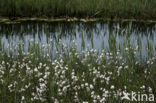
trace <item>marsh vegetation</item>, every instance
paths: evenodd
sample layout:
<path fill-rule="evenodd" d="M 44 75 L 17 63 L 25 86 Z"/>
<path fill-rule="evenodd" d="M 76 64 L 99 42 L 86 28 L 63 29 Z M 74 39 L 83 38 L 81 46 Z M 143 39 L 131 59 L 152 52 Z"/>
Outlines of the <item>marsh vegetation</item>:
<path fill-rule="evenodd" d="M 117 102 L 125 102 L 129 103 L 129 101 L 121 99 L 123 92 L 128 93 L 133 92 L 145 94 L 156 94 L 156 53 L 156 24 L 142 24 L 130 22 L 122 23 L 101 22 L 87 23 L 78 22 L 74 23 L 62 23 L 28 22 L 24 22 L 19 24 L 1 24 L 0 27 L 0 103 L 16 103 L 20 102 L 25 103 L 41 103 L 45 102 L 54 103 L 102 103 L 106 102 L 110 103 Z"/>
<path fill-rule="evenodd" d="M 70 17 L 85 18 L 89 17 L 90 18 L 98 17 L 107 18 L 119 18 L 130 19 L 134 18 L 139 19 L 155 19 L 156 17 L 156 1 L 154 0 L 21 0 L 0 0 L 0 16 L 7 17 Z"/>

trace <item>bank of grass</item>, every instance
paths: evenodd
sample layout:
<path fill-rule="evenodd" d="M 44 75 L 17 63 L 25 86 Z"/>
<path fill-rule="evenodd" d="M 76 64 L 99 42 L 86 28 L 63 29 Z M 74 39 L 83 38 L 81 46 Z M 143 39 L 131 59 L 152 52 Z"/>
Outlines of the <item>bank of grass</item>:
<path fill-rule="evenodd" d="M 129 19 L 133 18 L 140 19 L 155 19 L 156 17 L 156 1 L 154 0 L 21 0 L 0 0 L 0 16 L 7 17 L 69 17 L 86 18 L 93 17 L 112 18 L 124 18 Z"/>
<path fill-rule="evenodd" d="M 129 103 L 130 101 L 126 100 L 122 100 L 123 92 L 128 93 L 135 92 L 138 94 L 147 94 L 147 101 L 151 98 L 150 100 L 154 101 L 154 97 L 151 97 L 150 94 L 156 95 L 156 81 L 155 77 L 156 73 L 156 57 L 152 56 L 148 58 L 143 61 L 143 58 L 140 62 L 137 58 L 142 58 L 145 56 L 141 55 L 135 55 L 141 52 L 140 44 L 138 47 L 124 47 L 117 50 L 114 43 L 111 44 L 110 50 L 104 49 L 100 52 L 96 50 L 92 49 L 88 50 L 82 49 L 82 51 L 78 51 L 75 43 L 70 47 L 67 46 L 59 41 L 58 40 L 56 47 L 52 46 L 53 41 L 46 45 L 43 45 L 39 43 L 35 43 L 32 41 L 27 41 L 31 43 L 29 43 L 27 52 L 24 51 L 25 44 L 18 44 L 14 46 L 8 45 L 6 49 L 1 43 L 0 46 L 0 102 L 3 103 L 42 103 L 102 103 L 106 102 L 107 103 L 120 102 Z M 50 49 L 56 49 L 54 54 L 47 52 Z M 149 54 L 153 54 L 153 50 L 147 47 Z M 146 100 L 146 96 L 142 99 Z M 113 39 L 110 41 L 114 42 Z M 135 102 L 137 103 L 137 101 L 132 101 Z"/>

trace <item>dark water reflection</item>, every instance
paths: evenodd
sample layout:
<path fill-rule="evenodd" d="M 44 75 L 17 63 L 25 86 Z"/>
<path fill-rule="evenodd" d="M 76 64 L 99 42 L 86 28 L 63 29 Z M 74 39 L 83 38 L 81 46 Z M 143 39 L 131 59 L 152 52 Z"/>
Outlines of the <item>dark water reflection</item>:
<path fill-rule="evenodd" d="M 114 48 L 117 49 L 126 47 L 130 44 L 132 47 L 141 46 L 142 48 L 142 54 L 146 56 L 146 50 L 147 44 L 149 44 L 153 46 L 154 49 L 156 46 L 156 24 L 134 23 L 136 22 L 126 22 L 122 23 L 118 22 L 92 22 L 88 23 L 76 22 L 55 22 L 51 23 L 45 22 L 21 22 L 23 23 L 15 24 L 0 24 L 0 38 L 1 42 L 4 46 L 5 47 L 9 44 L 25 43 L 25 48 L 28 48 L 28 40 L 34 39 L 34 42 L 38 42 L 43 44 L 47 44 L 51 40 L 53 40 L 53 42 L 57 42 L 60 39 L 66 44 L 70 46 L 73 39 L 76 43 L 79 50 L 80 50 L 87 47 L 92 48 L 99 50 L 103 48 L 110 50 Z M 153 51 L 155 52 L 155 48 Z"/>

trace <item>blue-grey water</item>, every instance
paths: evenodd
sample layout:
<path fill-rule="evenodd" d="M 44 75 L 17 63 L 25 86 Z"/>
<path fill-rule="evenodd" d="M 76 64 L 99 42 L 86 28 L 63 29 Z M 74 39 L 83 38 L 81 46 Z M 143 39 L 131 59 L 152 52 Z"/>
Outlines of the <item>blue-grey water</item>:
<path fill-rule="evenodd" d="M 78 51 L 79 50 L 81 50 L 85 48 L 91 48 L 99 50 L 99 51 L 104 48 L 105 49 L 110 50 L 114 48 L 113 46 L 115 45 L 116 49 L 128 47 L 128 45 L 130 45 L 135 48 L 140 45 L 142 50 L 142 55 L 146 55 L 147 53 L 146 49 L 148 44 L 152 45 L 153 48 L 156 48 L 156 24 L 139 23 L 135 22 L 91 22 L 87 23 L 79 22 L 55 22 L 51 23 L 45 22 L 21 22 L 23 23 L 11 24 L 0 24 L 0 39 L 1 45 L 5 45 L 3 46 L 7 48 L 8 44 L 10 45 L 14 45 L 18 43 L 24 43 L 25 45 L 25 51 L 27 51 L 28 47 L 28 41 L 31 40 L 34 42 L 38 42 L 42 44 L 48 44 L 51 40 L 54 42 L 58 41 L 60 38 L 67 46 L 71 46 L 73 41 L 77 44 Z M 155 49 L 152 50 L 155 52 Z"/>

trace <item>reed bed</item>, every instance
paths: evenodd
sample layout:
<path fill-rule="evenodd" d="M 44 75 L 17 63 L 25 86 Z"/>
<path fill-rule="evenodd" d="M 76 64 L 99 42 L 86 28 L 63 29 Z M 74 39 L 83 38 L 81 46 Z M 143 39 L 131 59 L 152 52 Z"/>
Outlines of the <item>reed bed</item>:
<path fill-rule="evenodd" d="M 28 51 L 24 51 L 25 44 L 18 44 L 14 46 L 8 44 L 7 48 L 0 44 L 0 102 L 3 103 L 42 103 L 46 102 L 53 103 L 102 103 L 106 102 L 110 103 L 117 102 L 125 102 L 129 103 L 130 101 L 126 100 L 122 100 L 123 93 L 130 93 L 132 90 L 136 93 L 145 93 L 149 95 L 152 94 L 156 95 L 156 81 L 155 77 L 156 73 L 156 58 L 155 54 L 150 57 L 145 59 L 145 61 L 140 61 L 136 58 L 144 58 L 144 55 L 137 55 L 135 54 L 142 52 L 139 44 L 135 47 L 127 46 L 129 47 L 124 47 L 119 50 L 115 49 L 115 44 L 113 50 L 113 43 L 112 48 L 108 49 L 109 50 L 104 49 L 100 52 L 94 49 L 85 49 L 85 48 L 78 52 L 76 45 L 73 40 L 72 46 L 69 47 L 60 40 L 56 43 L 58 45 L 53 47 L 53 41 L 45 45 L 38 43 L 36 43 L 32 40 L 30 40 Z M 149 52 L 149 54 L 154 54 L 153 50 L 149 47 L 153 47 L 152 43 L 147 49 Z M 55 52 L 48 53 L 49 48 L 55 49 Z"/>
<path fill-rule="evenodd" d="M 7 17 L 72 17 L 83 18 L 92 17 L 92 18 L 96 17 L 101 18 L 99 17 L 106 18 L 111 18 L 132 19 L 132 18 L 139 19 L 155 19 L 156 17 L 156 1 L 154 0 L 21 0 L 0 0 L 0 16 Z"/>

